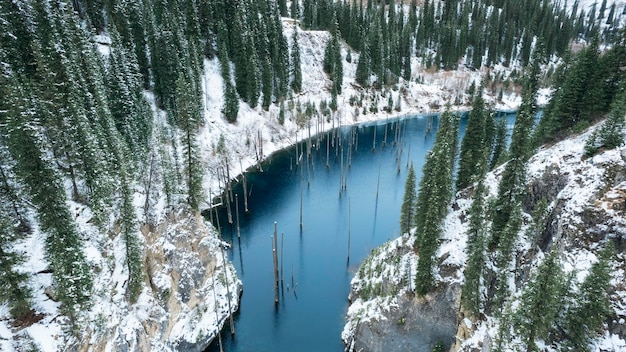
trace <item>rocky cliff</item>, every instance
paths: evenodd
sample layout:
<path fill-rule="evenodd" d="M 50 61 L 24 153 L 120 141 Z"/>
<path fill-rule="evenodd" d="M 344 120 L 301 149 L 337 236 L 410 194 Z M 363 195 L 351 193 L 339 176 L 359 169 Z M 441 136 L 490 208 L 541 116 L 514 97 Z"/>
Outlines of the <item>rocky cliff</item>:
<path fill-rule="evenodd" d="M 242 286 L 233 266 L 227 259 L 224 248 L 227 244 L 219 240 L 217 232 L 198 214 L 194 216 L 185 210 L 171 211 L 155 226 L 144 225 L 141 230 L 146 242 L 144 255 L 145 287 L 136 305 L 126 307 L 118 294 L 112 294 L 110 307 L 99 312 L 98 319 L 104 326 L 91 331 L 91 337 L 83 347 L 90 350 L 141 351 L 157 350 L 164 351 L 203 351 L 214 338 L 221 327 L 227 322 L 228 316 L 237 310 Z"/>

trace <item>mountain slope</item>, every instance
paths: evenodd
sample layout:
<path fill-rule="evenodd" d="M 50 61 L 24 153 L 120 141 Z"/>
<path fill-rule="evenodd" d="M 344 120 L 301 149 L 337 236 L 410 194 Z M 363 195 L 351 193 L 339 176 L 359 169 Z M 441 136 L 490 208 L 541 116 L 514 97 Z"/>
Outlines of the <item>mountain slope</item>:
<path fill-rule="evenodd" d="M 613 260 L 610 285 L 611 313 L 602 330 L 602 334 L 590 345 L 592 351 L 620 351 L 626 349 L 626 332 L 623 327 L 626 316 L 626 252 L 626 147 L 605 151 L 589 159 L 585 158 L 583 147 L 592 130 L 542 149 L 529 160 L 527 195 L 524 202 L 523 225 L 514 249 L 517 264 L 511 269 L 514 277 L 508 286 L 512 293 L 509 303 L 513 310 L 518 306 L 521 294 L 529 278 L 550 250 L 556 250 L 565 276 L 574 275 L 569 289 L 576 292 L 606 243 L 613 242 L 617 253 Z M 483 316 L 477 321 L 465 316 L 459 309 L 463 271 L 467 262 L 466 251 L 468 216 L 472 194 L 472 187 L 457 194 L 444 224 L 444 232 L 438 254 L 437 289 L 423 298 L 416 298 L 412 290 L 417 256 L 412 250 L 413 236 L 405 235 L 375 250 L 363 264 L 352 282 L 351 303 L 342 338 L 350 350 L 377 351 L 382 349 L 376 341 L 389 341 L 385 348 L 402 345 L 417 346 L 414 350 L 427 351 L 441 338 L 446 345 L 453 345 L 456 351 L 491 351 L 498 339 L 502 321 L 497 314 Z M 548 205 L 544 226 L 537 232 L 529 231 L 533 222 L 530 211 L 544 198 Z M 487 175 L 485 183 L 489 191 L 487 199 L 495 197 L 502 166 Z M 457 334 L 442 335 L 442 330 L 420 326 L 424 321 L 437 324 L 445 326 L 458 326 Z M 505 345 L 504 350 L 521 350 L 524 342 L 514 335 Z M 560 344 L 558 340 L 554 345 L 540 344 L 543 351 L 558 351 Z M 425 334 L 425 341 L 416 341 L 419 334 Z M 411 315 L 420 310 L 425 316 L 417 317 Z M 458 312 L 457 316 L 450 317 L 449 311 Z"/>

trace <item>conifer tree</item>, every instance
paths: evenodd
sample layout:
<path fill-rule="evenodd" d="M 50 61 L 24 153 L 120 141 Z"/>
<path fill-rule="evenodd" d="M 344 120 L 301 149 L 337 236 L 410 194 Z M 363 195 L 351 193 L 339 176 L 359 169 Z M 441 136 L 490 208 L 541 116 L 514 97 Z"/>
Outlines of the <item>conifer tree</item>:
<path fill-rule="evenodd" d="M 588 157 L 594 155 L 600 148 L 613 149 L 621 145 L 624 141 L 624 135 L 623 130 L 626 123 L 625 119 L 626 113 L 626 89 L 619 94 L 615 98 L 612 105 L 612 109 L 604 124 L 590 136 L 585 145 L 585 153 Z"/>
<path fill-rule="evenodd" d="M 290 10 L 290 14 L 292 19 L 293 18 L 295 20 L 299 19 L 300 16 L 299 1 L 291 1 Z"/>
<path fill-rule="evenodd" d="M 537 109 L 536 96 L 538 85 L 539 63 L 537 59 L 533 61 L 525 80 L 522 95 L 522 103 L 517 115 L 509 149 L 509 160 L 502 175 L 499 185 L 497 198 L 492 211 L 492 219 L 491 238 L 488 247 L 493 250 L 498 246 L 502 233 L 507 225 L 515 206 L 519 201 L 525 186 L 525 165 L 529 154 L 531 143 L 531 130 Z"/>
<path fill-rule="evenodd" d="M 273 73 L 270 62 L 269 58 L 269 54 L 266 54 L 263 59 L 262 74 L 262 91 L 263 95 L 262 100 L 262 105 L 263 109 L 267 111 L 272 101 L 272 73 Z"/>
<path fill-rule="evenodd" d="M 357 65 L 355 81 L 364 87 L 368 87 L 370 83 L 371 69 L 371 60 L 369 52 L 369 45 L 367 39 L 365 39 L 359 58 Z"/>
<path fill-rule="evenodd" d="M 568 311 L 565 317 L 564 327 L 566 332 L 567 338 L 565 345 L 570 348 L 577 351 L 590 351 L 590 343 L 592 338 L 599 335 L 600 330 L 611 313 L 611 309 L 609 297 L 609 291 L 611 276 L 611 259 L 615 253 L 612 242 L 608 242 L 605 247 L 600 253 L 598 261 L 593 264 L 588 274 L 585 278 L 576 297 L 572 307 Z"/>
<path fill-rule="evenodd" d="M 197 129 L 200 124 L 200 108 L 197 100 L 191 93 L 191 84 L 186 77 L 182 74 L 178 77 L 176 90 L 177 94 L 176 102 L 179 119 L 179 125 L 183 133 L 183 154 L 185 158 L 185 176 L 187 187 L 188 203 L 192 209 L 197 211 L 202 200 L 202 178 L 203 178 L 200 158 L 196 138 Z"/>
<path fill-rule="evenodd" d="M 224 107 L 222 108 L 222 112 L 227 121 L 231 123 L 236 122 L 239 108 L 239 99 L 235 88 L 232 82 L 230 64 L 228 57 L 227 42 L 227 32 L 225 23 L 221 20 L 218 33 L 218 57 L 221 70 L 221 74 L 224 84 L 223 92 L 224 100 Z"/>
<path fill-rule="evenodd" d="M 330 75 L 330 77 L 333 82 L 332 90 L 338 95 L 340 95 L 343 81 L 343 63 L 341 57 L 341 48 L 339 38 L 339 32 L 336 16 L 333 9 L 330 25 L 332 26 L 329 29 L 331 36 L 327 44 L 325 50 L 323 66 L 325 72 Z"/>
<path fill-rule="evenodd" d="M 599 56 L 598 39 L 594 38 L 590 46 L 581 51 L 571 64 L 567 65 L 562 74 L 558 76 L 556 84 L 557 88 L 548 104 L 538 125 L 535 137 L 538 143 L 543 143 L 558 140 L 564 137 L 575 128 L 586 127 L 598 113 L 602 111 L 603 99 L 601 95 L 602 90 L 601 85 L 604 78 L 600 74 L 604 71 L 599 69 L 604 65 L 598 65 Z"/>
<path fill-rule="evenodd" d="M 459 166 L 457 174 L 456 186 L 457 190 L 463 189 L 470 185 L 475 179 L 478 174 L 478 165 L 484 155 L 484 150 L 486 146 L 486 124 L 487 114 L 482 96 L 482 84 L 476 94 L 472 105 L 472 109 L 469 114 L 466 130 L 461 144 Z"/>
<path fill-rule="evenodd" d="M 495 134 L 493 151 L 491 155 L 489 166 L 489 170 L 492 170 L 499 165 L 503 163 L 506 158 L 507 151 L 506 150 L 507 124 L 506 118 L 502 118 L 496 125 L 496 129 Z"/>
<path fill-rule="evenodd" d="M 131 303 L 135 303 L 142 289 L 143 277 L 142 267 L 143 259 L 141 244 L 137 236 L 138 231 L 135 210 L 133 203 L 133 193 L 124 174 L 122 181 L 122 186 L 121 223 L 121 230 L 126 249 L 126 256 L 125 260 L 129 273 L 127 291 L 128 298 Z"/>
<path fill-rule="evenodd" d="M 298 29 L 297 25 L 294 25 L 292 40 L 291 55 L 291 72 L 292 76 L 291 87 L 294 93 L 300 93 L 302 89 L 302 78 L 301 65 L 300 52 L 298 40 Z M 293 3 L 297 3 L 295 0 Z"/>
<path fill-rule="evenodd" d="M 31 309 L 32 292 L 27 285 L 28 275 L 18 270 L 17 267 L 24 262 L 24 255 L 14 251 L 11 247 L 20 236 L 15 221 L 12 224 L 9 217 L 0 207 L 0 281 L 4 283 L 0 287 L 0 302 L 8 304 L 10 313 L 13 318 L 20 318 Z"/>
<path fill-rule="evenodd" d="M 485 242 L 484 217 L 484 201 L 483 196 L 485 192 L 485 188 L 481 179 L 474 190 L 473 200 L 469 215 L 469 220 L 467 246 L 467 264 L 464 272 L 465 280 L 463 284 L 461 300 L 464 309 L 472 316 L 478 316 L 481 306 L 481 298 L 480 285 L 485 258 L 484 247 Z"/>
<path fill-rule="evenodd" d="M 548 332 L 553 328 L 558 316 L 560 305 L 563 299 L 565 282 L 557 251 L 553 249 L 540 264 L 523 291 L 519 308 L 515 313 L 513 324 L 527 347 L 527 351 L 537 351 L 536 342 L 539 339 L 544 339 L 548 337 Z"/>
<path fill-rule="evenodd" d="M 50 263 L 56 295 L 61 303 L 61 312 L 74 319 L 89 302 L 93 283 L 88 265 L 83 252 L 81 239 L 66 204 L 66 195 L 59 175 L 52 166 L 43 149 L 40 123 L 38 117 L 42 116 L 42 107 L 23 91 L 30 91 L 31 87 L 27 90 L 14 79 L 8 87 L 12 88 L 4 99 L 11 109 L 0 109 L 9 113 L 2 117 L 6 131 L 7 146 L 16 164 L 16 174 L 25 185 L 37 211 L 40 228 L 46 235 L 45 245 L 46 257 Z"/>
<path fill-rule="evenodd" d="M 441 224 L 447 213 L 449 202 L 452 196 L 452 175 L 458 135 L 458 116 L 450 112 L 448 104 L 445 111 L 441 116 L 434 146 L 427 156 L 423 169 L 423 174 L 417 199 L 416 214 L 417 239 L 415 245 L 419 255 L 416 277 L 416 293 L 423 296 L 431 290 L 434 283 L 433 272 L 434 257 L 438 248 L 438 240 L 442 230 Z"/>
<path fill-rule="evenodd" d="M 416 196 L 416 178 L 413 166 L 413 164 L 411 163 L 405 184 L 405 187 L 402 205 L 401 205 L 400 228 L 400 234 L 408 233 L 414 225 L 415 217 L 415 210 L 417 197 Z"/>

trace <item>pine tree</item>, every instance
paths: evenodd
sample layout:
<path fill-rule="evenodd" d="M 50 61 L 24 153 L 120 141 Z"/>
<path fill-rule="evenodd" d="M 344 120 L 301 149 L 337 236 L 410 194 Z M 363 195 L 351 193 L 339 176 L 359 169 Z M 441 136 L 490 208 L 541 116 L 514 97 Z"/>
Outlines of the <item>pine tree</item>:
<path fill-rule="evenodd" d="M 221 20 L 220 23 L 218 33 L 218 57 L 221 69 L 221 74 L 224 84 L 223 94 L 224 100 L 224 107 L 222 108 L 222 112 L 227 121 L 231 123 L 236 122 L 239 108 L 239 99 L 235 88 L 232 82 L 230 64 L 227 47 L 227 32 L 225 23 Z"/>
<path fill-rule="evenodd" d="M 523 192 L 525 185 L 525 165 L 529 155 L 531 144 L 531 131 L 537 109 L 536 96 L 538 85 L 539 64 L 538 60 L 534 60 L 525 79 L 522 95 L 522 101 L 516 119 L 508 155 L 509 159 L 499 183 L 498 196 L 491 213 L 492 220 L 491 237 L 489 244 L 491 251 L 497 247 L 502 233 L 506 227 L 511 215 Z"/>
<path fill-rule="evenodd" d="M 291 1 L 290 9 L 290 13 L 291 17 L 292 18 L 296 20 L 299 19 L 300 15 L 299 2 L 297 1 Z"/>
<path fill-rule="evenodd" d="M 297 25 L 294 25 L 292 40 L 291 55 L 291 72 L 292 76 L 291 87 L 294 93 L 300 93 L 302 89 L 302 78 L 301 65 L 300 52 L 298 40 L 298 29 Z M 293 3 L 297 3 L 295 0 Z"/>
<path fill-rule="evenodd" d="M 603 125 L 590 136 L 585 145 L 585 154 L 588 156 L 593 156 L 600 148 L 613 149 L 621 145 L 624 141 L 624 135 L 623 130 L 626 123 L 625 119 L 626 113 L 626 89 L 621 94 L 617 95 L 613 102 L 611 112 Z"/>
<path fill-rule="evenodd" d="M 593 264 L 588 274 L 582 284 L 573 304 L 565 316 L 564 329 L 565 327 L 567 337 L 565 345 L 570 348 L 577 351 L 590 351 L 590 343 L 592 338 L 599 335 L 600 330 L 612 312 L 609 297 L 609 290 L 611 278 L 611 259 L 615 253 L 612 243 L 609 241 L 600 254 L 598 261 Z"/>
<path fill-rule="evenodd" d="M 134 205 L 133 204 L 133 194 L 128 184 L 128 181 L 124 175 L 122 182 L 121 226 L 121 231 L 126 248 L 126 256 L 125 261 L 129 272 L 129 276 L 127 290 L 127 295 L 130 303 L 135 303 L 142 289 L 143 277 L 142 267 L 143 259 L 141 244 L 137 236 L 138 231 Z"/>
<path fill-rule="evenodd" d="M 20 318 L 31 309 L 32 292 L 26 284 L 30 276 L 20 271 L 16 268 L 25 261 L 24 254 L 14 251 L 11 247 L 21 236 L 15 223 L 11 223 L 10 219 L 0 207 L 0 281 L 4 283 L 0 287 L 0 302 L 8 304 L 10 313 L 13 318 Z"/>
<path fill-rule="evenodd" d="M 32 87 L 28 87 L 13 80 L 5 100 L 10 109 L 0 109 L 11 112 L 2 118 L 6 129 L 6 140 L 9 151 L 16 162 L 16 174 L 25 185 L 34 205 L 37 210 L 40 228 L 47 235 L 45 242 L 46 257 L 50 263 L 56 296 L 60 299 L 62 313 L 74 318 L 89 304 L 93 282 L 82 248 L 82 243 L 71 214 L 66 205 L 66 195 L 61 181 L 61 177 L 54 169 L 45 154 L 42 145 L 43 138 L 39 120 L 43 107 L 32 100 L 30 94 L 26 95 L 23 91 L 31 91 Z"/>
<path fill-rule="evenodd" d="M 193 210 L 198 210 L 203 197 L 202 180 L 203 177 L 199 152 L 196 139 L 196 135 L 199 124 L 200 110 L 197 99 L 191 94 L 191 83 L 181 73 L 177 81 L 177 97 L 176 102 L 179 119 L 179 125 L 183 133 L 183 154 L 185 158 L 185 175 L 187 186 L 187 202 Z"/>
<path fill-rule="evenodd" d="M 537 144 L 559 140 L 575 129 L 580 130 L 588 125 L 597 114 L 603 110 L 604 99 L 601 97 L 603 76 L 603 65 L 598 64 L 599 57 L 598 40 L 597 38 L 592 41 L 590 46 L 586 48 L 569 64 L 557 75 L 556 84 L 557 88 L 553 94 L 552 98 L 546 107 L 537 128 L 535 139 Z"/>
<path fill-rule="evenodd" d="M 272 102 L 272 73 L 273 73 L 269 58 L 269 54 L 266 53 L 263 59 L 262 72 L 262 91 L 263 95 L 262 100 L 262 105 L 263 109 L 267 111 L 269 107 Z"/>
<path fill-rule="evenodd" d="M 516 310 L 513 325 L 520 334 L 521 338 L 527 346 L 527 351 L 538 351 L 535 343 L 537 339 L 544 339 L 548 337 L 548 332 L 553 328 L 558 316 L 560 305 L 563 299 L 565 282 L 557 252 L 553 249 L 539 265 L 536 272 L 532 277 L 523 291 L 519 308 Z"/>
<path fill-rule="evenodd" d="M 464 309 L 472 316 L 478 316 L 481 306 L 481 301 L 480 282 L 485 261 L 484 244 L 485 240 L 484 219 L 484 202 L 483 195 L 485 192 L 485 188 L 481 179 L 474 191 L 474 196 L 471 208 L 470 207 L 467 246 L 467 265 L 464 272 L 465 279 L 462 290 L 461 302 Z"/>
<path fill-rule="evenodd" d="M 339 31 L 336 16 L 334 11 L 332 11 L 332 17 L 330 22 L 331 26 L 329 30 L 331 35 L 330 39 L 327 43 L 325 50 L 323 66 L 325 72 L 330 75 L 330 77 L 333 83 L 332 90 L 335 94 L 340 95 L 343 81 L 343 63 L 341 57 L 341 48 L 339 38 Z"/>
<path fill-rule="evenodd" d="M 505 116 L 497 123 L 496 128 L 494 142 L 493 152 L 491 153 L 491 157 L 489 165 L 489 170 L 492 170 L 499 165 L 503 163 L 506 159 L 507 153 L 506 148 L 507 126 L 507 121 Z"/>
<path fill-rule="evenodd" d="M 466 130 L 461 144 L 459 166 L 457 174 L 456 186 L 457 190 L 463 189 L 470 185 L 475 179 L 478 174 L 478 165 L 484 155 L 484 150 L 486 146 L 486 125 L 487 113 L 485 110 L 484 101 L 482 97 L 482 84 L 476 94 L 472 105 L 472 109 L 469 115 Z"/>
<path fill-rule="evenodd" d="M 414 170 L 412 163 L 411 163 L 405 184 L 405 187 L 403 201 L 401 206 L 400 227 L 400 233 L 404 234 L 409 232 L 413 226 L 415 218 L 416 196 L 416 178 Z"/>
<path fill-rule="evenodd" d="M 370 58 L 368 41 L 366 39 L 363 44 L 363 47 L 360 54 L 358 63 L 357 64 L 356 75 L 355 79 L 357 83 L 364 87 L 368 87 L 370 83 L 371 69 L 371 60 Z"/>
<path fill-rule="evenodd" d="M 423 174 L 417 199 L 416 218 L 417 235 L 415 246 L 419 254 L 416 277 L 416 293 L 423 296 L 432 289 L 434 283 L 433 270 L 434 257 L 438 248 L 438 240 L 442 230 L 441 224 L 447 213 L 449 202 L 452 196 L 452 175 L 458 135 L 458 116 L 450 112 L 448 104 L 445 111 L 441 116 L 434 146 L 427 156 L 423 169 Z"/>

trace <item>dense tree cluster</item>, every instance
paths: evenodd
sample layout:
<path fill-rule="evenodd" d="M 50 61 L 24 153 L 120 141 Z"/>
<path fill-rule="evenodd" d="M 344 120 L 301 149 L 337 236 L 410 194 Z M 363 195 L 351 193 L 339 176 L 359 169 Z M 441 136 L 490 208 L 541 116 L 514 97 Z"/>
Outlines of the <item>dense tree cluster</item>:
<path fill-rule="evenodd" d="M 400 76 L 408 80 L 411 76 L 410 57 L 416 52 L 426 67 L 434 66 L 438 68 L 453 69 L 462 64 L 474 68 L 501 63 L 506 66 L 517 60 L 525 66 L 530 61 L 535 42 L 543 42 L 545 49 L 543 54 L 546 59 L 552 55 L 563 56 L 567 51 L 572 39 L 588 39 L 600 35 L 604 41 L 614 41 L 618 28 L 614 5 L 609 15 L 597 14 L 594 6 L 588 14 L 575 3 L 571 13 L 551 2 L 538 0 L 520 2 L 504 1 L 467 1 L 459 0 L 440 2 L 426 0 L 419 7 L 415 0 L 408 6 L 400 6 L 394 3 L 358 0 L 336 2 L 329 0 L 303 0 L 302 26 L 312 29 L 329 29 L 334 26 L 333 19 L 336 14 L 342 38 L 354 49 L 367 56 L 359 60 L 358 82 L 364 86 L 374 82 L 378 85 L 395 82 Z M 370 75 L 377 78 L 370 83 Z"/>
<path fill-rule="evenodd" d="M 31 227 L 25 214 L 33 211 L 40 229 L 46 236 L 45 251 L 54 283 L 54 295 L 61 303 L 61 311 L 73 319 L 89 304 L 93 286 L 91 270 L 83 252 L 83 238 L 68 207 L 70 201 L 87 205 L 93 213 L 93 222 L 102 232 L 110 230 L 111 214 L 119 219 L 121 236 L 126 246 L 125 260 L 129 277 L 126 288 L 129 301 L 134 303 L 143 288 L 142 247 L 134 204 L 134 185 L 146 181 L 148 169 L 151 178 L 157 164 L 169 200 L 181 191 L 187 194 L 186 202 L 194 209 L 198 209 L 202 196 L 202 168 L 198 156 L 196 134 L 202 123 L 201 75 L 206 39 L 200 29 L 197 3 L 185 1 L 75 1 L 70 4 L 59 1 L 25 0 L 0 3 L 0 96 L 0 140 L 2 187 L 0 195 L 0 221 L 3 241 L 0 245 L 2 260 L 1 275 L 12 282 L 5 296 L 17 318 L 29 310 L 29 294 L 23 273 L 16 269 L 22 256 L 9 248 L 11 243 L 27 234 Z M 153 131 L 153 110 L 146 99 L 145 88 L 154 90 L 158 105 L 165 110 L 169 121 L 163 130 Z M 153 138 L 157 138 L 164 148 L 152 149 Z M 178 152 L 185 160 L 179 167 Z M 186 180 L 181 188 L 179 179 Z"/>
<path fill-rule="evenodd" d="M 419 255 L 416 277 L 416 292 L 421 295 L 427 294 L 432 288 L 434 284 L 433 274 L 435 257 L 442 229 L 442 223 L 448 211 L 448 205 L 453 193 L 452 176 L 456 154 L 459 126 L 459 114 L 449 112 L 449 105 L 439 119 L 439 125 L 434 146 L 427 156 L 423 169 L 423 175 L 420 182 L 416 205 L 416 218 L 415 223 L 417 230 L 416 234 L 415 247 Z"/>
<path fill-rule="evenodd" d="M 626 64 L 626 39 L 623 32 L 612 48 L 601 55 L 599 51 L 599 42 L 596 37 L 591 43 L 575 56 L 568 57 L 557 73 L 553 97 L 545 108 L 543 116 L 535 132 L 536 144 L 558 141 L 573 133 L 577 133 L 583 130 L 609 111 L 613 103 L 617 104 L 625 98 L 621 93 L 626 75 L 622 69 Z"/>
<path fill-rule="evenodd" d="M 538 350 L 537 343 L 560 343 L 564 348 L 584 351 L 589 350 L 592 339 L 597 336 L 611 313 L 608 292 L 611 276 L 612 243 L 608 242 L 582 283 L 564 274 L 556 247 L 546 251 L 543 261 L 538 237 L 545 227 L 549 209 L 545 199 L 534 205 L 531 224 L 525 233 L 532 247 L 528 254 L 541 262 L 526 282 L 522 281 L 522 294 L 519 298 L 512 297 L 512 271 L 521 270 L 516 249 L 523 223 L 522 210 L 526 186 L 526 164 L 537 142 L 557 140 L 568 135 L 563 126 L 573 127 L 572 117 L 583 115 L 587 125 L 608 111 L 607 102 L 612 102 L 606 122 L 587 140 L 586 153 L 591 156 L 601 148 L 614 148 L 622 144 L 625 121 L 624 76 L 618 64 L 624 46 L 619 44 L 600 56 L 596 41 L 570 60 L 558 81 L 566 85 L 558 87 L 537 128 L 533 130 L 538 110 L 536 97 L 539 86 L 540 65 L 544 56 L 542 45 L 537 47 L 523 78 L 522 103 L 518 111 L 510 145 L 506 147 L 506 127 L 502 122 L 496 123 L 485 110 L 480 91 L 474 91 L 473 110 L 469 113 L 466 133 L 461 144 L 457 177 L 457 189 L 465 189 L 474 199 L 468 213 L 467 242 L 467 257 L 461 301 L 463 312 L 473 319 L 481 319 L 483 314 L 494 315 L 500 324 L 494 347 L 498 352 L 520 347 L 530 351 Z M 409 206 L 414 198 L 411 172 L 407 180 L 400 221 L 403 234 L 415 226 L 418 269 L 416 277 L 416 293 L 423 296 L 433 288 L 432 274 L 434 255 L 451 193 L 452 173 L 447 160 L 434 158 L 441 153 L 440 137 L 447 133 L 439 130 L 435 146 L 427 158 L 417 200 L 415 223 L 408 220 L 414 209 Z M 571 106 L 558 101 L 583 99 L 583 88 L 576 99 L 568 95 L 576 89 L 566 89 L 568 82 L 594 87 L 591 93 L 595 98 L 575 111 L 569 110 L 556 118 L 554 112 Z M 483 180 L 486 172 L 505 161 L 496 197 L 488 197 Z M 567 71 L 567 67 L 582 66 L 585 61 L 597 65 L 602 62 L 601 74 L 582 75 L 582 70 Z M 444 112 L 440 129 L 447 130 Z M 548 130 L 549 123 L 562 124 Z M 444 163 L 435 169 L 436 159 Z M 447 142 L 455 141 L 454 136 L 447 136 Z"/>

